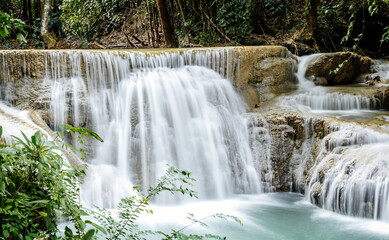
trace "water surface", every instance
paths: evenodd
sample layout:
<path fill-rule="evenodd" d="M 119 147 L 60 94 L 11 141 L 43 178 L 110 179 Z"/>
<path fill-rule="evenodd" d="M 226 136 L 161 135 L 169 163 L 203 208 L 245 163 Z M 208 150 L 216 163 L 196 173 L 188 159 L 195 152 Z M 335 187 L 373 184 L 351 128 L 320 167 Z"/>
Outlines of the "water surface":
<path fill-rule="evenodd" d="M 230 214 L 239 217 L 243 223 L 243 227 L 235 222 L 209 218 L 204 220 L 209 226 L 206 228 L 194 225 L 186 229 L 186 233 L 212 233 L 227 237 L 227 239 L 240 240 L 251 240 L 255 239 L 272 240 L 302 240 L 306 239 L 341 240 L 348 239 L 359 240 L 389 239 L 389 224 L 383 222 L 360 218 L 340 215 L 317 207 L 309 203 L 302 195 L 294 193 L 269 193 L 271 194 L 249 195 L 241 195 L 237 196 L 233 199 L 221 201 L 210 201 L 198 203 L 191 203 L 177 207 L 153 207 L 154 211 L 153 215 L 142 217 L 141 221 L 143 226 L 156 229 L 163 229 L 168 232 L 170 228 L 179 229 L 183 226 L 191 222 L 185 218 L 187 212 L 193 213 L 200 219 L 217 212 L 221 212 L 225 214 Z M 157 237 L 150 237 L 150 239 L 160 239 Z"/>

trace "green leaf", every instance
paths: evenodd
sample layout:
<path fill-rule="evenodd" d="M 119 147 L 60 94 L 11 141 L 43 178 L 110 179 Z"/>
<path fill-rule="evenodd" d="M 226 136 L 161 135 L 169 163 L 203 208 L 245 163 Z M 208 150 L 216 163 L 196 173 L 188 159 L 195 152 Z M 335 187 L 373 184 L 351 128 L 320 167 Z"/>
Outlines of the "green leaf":
<path fill-rule="evenodd" d="M 107 235 L 107 233 L 105 229 L 99 225 L 95 223 L 88 220 L 85 221 L 86 224 L 90 224 L 91 225 L 104 234 Z"/>
<path fill-rule="evenodd" d="M 85 238 L 83 239 L 88 240 L 92 239 L 92 237 L 93 237 L 95 233 L 95 229 L 90 229 L 90 231 L 89 229 L 85 235 Z"/>
<path fill-rule="evenodd" d="M 45 212 L 39 211 L 41 212 L 38 212 L 40 216 L 45 217 L 47 217 L 47 213 Z"/>
<path fill-rule="evenodd" d="M 5 238 L 7 239 L 10 235 L 9 231 L 7 230 L 3 230 L 3 233 L 2 233 Z"/>
<path fill-rule="evenodd" d="M 67 226 L 65 228 L 65 236 L 71 238 L 73 237 L 73 233 L 71 229 Z"/>
<path fill-rule="evenodd" d="M 1 138 L 3 131 L 3 129 L 1 125 L 0 126 L 0 138 Z"/>

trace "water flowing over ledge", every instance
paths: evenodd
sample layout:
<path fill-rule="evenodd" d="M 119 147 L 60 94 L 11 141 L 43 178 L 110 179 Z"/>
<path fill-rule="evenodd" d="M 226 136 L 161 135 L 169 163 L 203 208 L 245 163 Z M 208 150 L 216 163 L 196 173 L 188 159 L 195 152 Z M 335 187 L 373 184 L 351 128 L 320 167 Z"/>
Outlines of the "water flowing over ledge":
<path fill-rule="evenodd" d="M 44 91 L 46 103 L 49 107 L 51 116 L 49 122 L 55 130 L 59 124 L 66 123 L 90 127 L 105 139 L 105 143 L 100 145 L 91 141 L 87 142 L 87 152 L 93 156 L 81 195 L 84 203 L 91 206 L 95 204 L 111 208 L 124 196 L 128 193 L 132 185 L 148 186 L 164 173 L 167 164 L 192 171 L 197 180 L 196 189 L 202 199 L 224 198 L 234 193 L 255 193 L 261 191 L 257 174 L 253 166 L 245 120 L 240 116 L 247 108 L 235 91 L 230 81 L 220 76 L 224 76 L 232 81 L 239 72 L 239 48 L 223 48 L 203 51 L 194 50 L 157 54 L 137 52 L 95 51 L 52 51 L 44 52 L 38 57 L 44 64 L 41 72 L 33 68 L 39 67 L 28 60 L 28 55 L 23 55 L 21 69 L 10 68 L 16 63 L 11 52 L 2 53 L 2 74 L 8 76 L 3 83 L 2 97 L 12 103 L 15 94 L 10 90 L 23 83 L 23 79 L 32 78 L 40 79 L 39 72 L 43 80 L 37 95 Z M 159 202 L 170 203 L 178 200 L 166 195 L 159 198 Z M 21 81 L 13 81 L 15 76 L 20 77 Z"/>
<path fill-rule="evenodd" d="M 254 161 L 257 171 L 261 173 L 261 178 L 265 191 L 291 191 L 305 193 L 307 199 L 314 204 L 331 211 L 353 216 L 366 217 L 388 222 L 389 213 L 388 209 L 389 205 L 388 184 L 389 177 L 388 173 L 389 161 L 388 157 L 389 134 L 380 132 L 354 124 L 322 117 L 304 116 L 294 113 L 265 113 L 264 115 L 248 114 L 247 118 L 251 125 L 249 130 Z"/>
<path fill-rule="evenodd" d="M 81 196 L 84 203 L 112 208 L 134 185 L 147 186 L 162 174 L 167 163 L 193 171 L 200 197 L 204 199 L 223 199 L 235 193 L 250 193 L 280 191 L 291 191 L 304 192 L 311 202 L 327 209 L 344 214 L 367 217 L 388 221 L 388 175 L 378 167 L 386 168 L 387 162 L 387 134 L 379 133 L 345 122 L 340 123 L 325 117 L 312 117 L 304 114 L 317 112 L 336 111 L 339 115 L 349 111 L 360 113 L 382 108 L 383 95 L 367 96 L 316 87 L 305 79 L 306 58 L 301 58 L 297 76 L 300 88 L 296 95 L 282 96 L 278 112 L 273 114 L 247 115 L 243 118 L 247 107 L 235 90 L 248 84 L 283 90 L 268 78 L 279 74 L 289 80 L 294 71 L 294 60 L 281 48 L 276 48 L 277 53 L 269 54 L 264 47 L 248 54 L 247 48 L 236 48 L 177 50 L 165 52 L 100 51 L 0 51 L 1 98 L 23 109 L 31 107 L 37 110 L 53 129 L 65 122 L 92 128 L 104 137 L 105 143 L 100 146 L 91 141 L 86 142 L 86 151 L 93 157 Z M 161 195 L 157 202 L 165 204 L 183 200 Z M 276 64 L 288 67 L 281 75 L 277 71 Z M 263 54 L 250 60 L 249 55 Z M 300 106 L 292 110 L 289 106 Z M 304 112 L 301 116 L 295 112 Z"/>
<path fill-rule="evenodd" d="M 227 78 L 232 80 L 238 77 L 240 60 L 242 48 L 236 47 L 224 48 L 193 49 L 185 50 L 148 50 L 144 51 L 140 50 L 136 51 L 131 50 L 125 51 L 118 51 L 62 50 L 49 51 L 45 50 L 30 50 L 26 51 L 10 50 L 6 50 L 0 51 L 1 70 L 3 81 L 14 82 L 19 77 L 23 76 L 36 78 L 45 77 L 56 79 L 66 77 L 68 78 L 84 76 L 92 72 L 100 75 L 90 75 L 85 77 L 98 77 L 105 76 L 108 78 L 122 78 L 128 73 L 146 69 L 152 69 L 160 67 L 177 68 L 190 65 L 193 66 L 203 66 L 212 69 Z"/>

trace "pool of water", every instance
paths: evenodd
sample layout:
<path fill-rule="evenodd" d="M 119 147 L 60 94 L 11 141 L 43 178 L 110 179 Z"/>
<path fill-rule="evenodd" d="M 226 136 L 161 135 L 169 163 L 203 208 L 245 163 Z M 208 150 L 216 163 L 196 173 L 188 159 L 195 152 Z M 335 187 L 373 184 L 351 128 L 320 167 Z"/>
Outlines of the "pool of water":
<path fill-rule="evenodd" d="M 185 233 L 210 233 L 225 236 L 229 239 L 238 240 L 251 240 L 255 239 L 272 240 L 288 240 L 321 239 L 325 240 L 334 239 L 351 239 L 355 240 L 380 239 L 389 239 L 389 223 L 360 218 L 345 216 L 324 210 L 310 204 L 302 195 L 293 193 L 269 193 L 271 194 L 251 195 L 240 195 L 228 200 L 185 204 L 178 207 L 163 207 L 153 206 L 154 214 L 145 216 L 140 219 L 140 225 L 145 228 L 157 229 L 167 232 L 173 228 L 177 230 L 191 223 L 186 217 L 188 213 L 193 213 L 198 219 L 205 218 L 203 221 L 209 225 L 205 228 L 195 224 L 185 229 Z M 227 221 L 205 217 L 218 212 L 233 215 L 239 218 L 243 222 L 243 226 L 231 221 Z M 161 239 L 157 236 L 150 236 L 146 239 Z"/>

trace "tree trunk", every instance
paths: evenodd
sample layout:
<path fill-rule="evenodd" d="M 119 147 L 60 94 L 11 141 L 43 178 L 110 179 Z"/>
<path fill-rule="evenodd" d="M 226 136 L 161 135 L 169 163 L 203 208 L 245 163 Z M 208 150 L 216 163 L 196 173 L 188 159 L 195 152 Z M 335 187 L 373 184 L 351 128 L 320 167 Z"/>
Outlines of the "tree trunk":
<path fill-rule="evenodd" d="M 28 23 L 31 27 L 33 24 L 33 18 L 32 7 L 31 0 L 27 0 L 28 16 Z"/>
<path fill-rule="evenodd" d="M 265 34 L 267 31 L 266 23 L 264 15 L 264 11 L 265 5 L 263 1 L 264 0 L 252 0 L 251 5 L 251 23 L 253 27 L 253 33 L 260 34 Z"/>
<path fill-rule="evenodd" d="M 43 37 L 47 35 L 48 33 L 48 28 L 49 14 L 51 7 L 51 0 L 41 0 L 41 5 L 42 9 L 41 16 L 41 36 Z"/>
<path fill-rule="evenodd" d="M 167 47 L 178 47 L 178 43 L 176 35 L 173 27 L 171 23 L 170 18 L 168 11 L 167 4 L 167 0 L 157 0 L 157 4 L 161 22 L 162 26 L 163 33 L 167 44 Z"/>
<path fill-rule="evenodd" d="M 307 13 L 306 18 L 307 24 L 307 28 L 306 28 L 308 35 L 312 40 L 316 42 L 317 34 L 317 21 L 318 13 L 317 11 L 319 0 L 305 0 L 305 6 Z"/>
<path fill-rule="evenodd" d="M 49 14 L 51 9 L 51 0 L 41 0 L 41 11 L 42 9 L 41 16 L 41 37 L 42 37 L 45 44 L 46 48 L 53 48 L 55 45 L 55 41 L 53 38 L 53 36 L 50 37 L 48 29 Z"/>
<path fill-rule="evenodd" d="M 23 18 L 22 20 L 26 22 L 28 22 L 28 7 L 27 0 L 23 0 L 23 9 L 22 18 Z"/>

